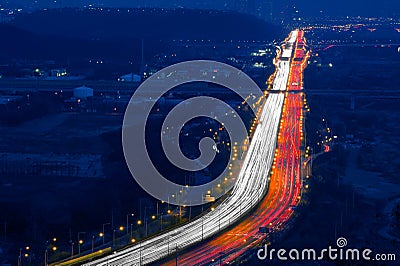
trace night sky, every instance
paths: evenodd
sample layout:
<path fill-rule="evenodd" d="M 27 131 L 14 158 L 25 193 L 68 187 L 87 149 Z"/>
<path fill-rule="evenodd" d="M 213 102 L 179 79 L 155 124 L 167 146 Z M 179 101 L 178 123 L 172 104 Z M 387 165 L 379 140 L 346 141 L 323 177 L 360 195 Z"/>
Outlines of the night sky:
<path fill-rule="evenodd" d="M 400 1 L 396 0 L 322 0 L 318 1 L 312 0 L 273 0 L 275 13 L 286 8 L 284 7 L 289 6 L 296 5 L 301 13 L 307 16 L 314 16 L 319 14 L 334 15 L 348 15 L 353 16 L 357 15 L 364 16 L 391 16 L 400 17 Z M 245 0 L 35 0 L 0 0 L 1 4 L 7 6 L 23 6 L 50 7 L 73 6 L 82 6 L 90 4 L 102 4 L 103 6 L 118 7 L 181 7 L 194 8 L 223 9 L 233 1 L 247 1 Z M 253 0 L 257 2 L 261 0 Z"/>

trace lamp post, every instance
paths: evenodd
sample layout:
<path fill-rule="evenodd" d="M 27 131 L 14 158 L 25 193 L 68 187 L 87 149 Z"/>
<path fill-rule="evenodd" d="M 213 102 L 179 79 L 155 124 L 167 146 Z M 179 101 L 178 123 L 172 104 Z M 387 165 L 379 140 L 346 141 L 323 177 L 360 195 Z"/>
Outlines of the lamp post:
<path fill-rule="evenodd" d="M 103 246 L 105 243 L 105 227 L 106 225 L 110 225 L 110 223 L 104 223 L 106 224 L 102 224 L 102 231 L 100 235 L 103 239 Z"/>
<path fill-rule="evenodd" d="M 48 249 L 46 248 L 44 256 L 44 265 L 47 266 L 48 264 Z"/>
<path fill-rule="evenodd" d="M 148 220 L 146 216 L 145 218 L 145 237 L 147 237 L 148 227 Z"/>
<path fill-rule="evenodd" d="M 24 257 L 27 258 L 29 257 L 29 254 L 27 253 L 25 253 L 24 256 L 22 256 L 22 248 L 20 248 L 19 251 L 18 262 L 18 266 L 22 266 L 22 258 Z M 30 246 L 27 246 L 23 249 L 27 252 L 30 250 Z"/>
<path fill-rule="evenodd" d="M 156 205 L 156 214 L 158 218 L 159 215 L 159 203 L 157 200 Z"/>
<path fill-rule="evenodd" d="M 116 232 L 118 231 L 122 231 L 125 229 L 123 228 L 125 227 L 121 226 L 117 229 L 113 229 L 113 246 L 117 245 L 116 244 Z"/>
<path fill-rule="evenodd" d="M 164 230 L 163 229 L 163 212 L 161 212 L 160 219 L 160 231 Z"/>
<path fill-rule="evenodd" d="M 129 217 L 134 217 L 134 214 L 132 213 L 128 214 L 126 216 L 126 233 L 128 236 L 129 232 Z"/>
<path fill-rule="evenodd" d="M 22 248 L 20 248 L 18 260 L 18 266 L 21 266 L 22 262 Z"/>
<path fill-rule="evenodd" d="M 78 255 L 80 255 L 81 249 L 81 245 L 83 244 L 83 240 L 80 239 L 80 235 L 83 234 L 87 233 L 85 232 L 78 232 Z"/>
<path fill-rule="evenodd" d="M 27 252 L 26 254 L 25 252 L 24 257 L 27 261 L 28 265 L 31 265 L 32 258 Z"/>
<path fill-rule="evenodd" d="M 71 242 L 71 258 L 73 258 L 74 254 L 74 242 Z"/>
<path fill-rule="evenodd" d="M 116 230 L 114 228 L 113 230 L 113 240 L 112 244 L 113 243 L 112 245 L 114 248 L 115 244 L 115 234 Z"/>

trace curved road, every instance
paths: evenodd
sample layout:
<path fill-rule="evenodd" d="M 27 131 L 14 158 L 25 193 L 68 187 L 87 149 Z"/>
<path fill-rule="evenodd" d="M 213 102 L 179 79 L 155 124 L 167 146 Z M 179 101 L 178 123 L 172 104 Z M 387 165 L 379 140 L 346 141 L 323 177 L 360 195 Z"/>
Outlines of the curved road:
<path fill-rule="evenodd" d="M 258 244 L 264 239 L 265 235 L 259 233 L 259 227 L 268 227 L 270 231 L 279 231 L 290 218 L 301 197 L 301 153 L 300 148 L 303 138 L 303 93 L 291 93 L 286 95 L 280 127 L 280 131 L 278 139 L 278 146 L 274 160 L 273 171 L 271 175 L 270 186 L 268 193 L 256 210 L 250 216 L 233 228 L 212 240 L 197 247 L 192 251 L 178 256 L 176 260 L 165 263 L 165 265 L 175 265 L 177 261 L 179 265 L 203 265 L 212 264 L 219 265 L 228 264 L 232 262 L 241 255 Z M 303 32 L 299 32 L 296 47 L 294 52 L 296 60 L 291 60 L 290 79 L 286 81 L 285 90 L 301 92 L 302 84 L 302 75 L 307 59 L 306 54 L 302 52 L 303 48 L 298 45 L 303 46 Z M 275 90 L 283 90 L 283 87 L 274 87 Z M 278 70 L 277 78 L 281 77 Z"/>
<path fill-rule="evenodd" d="M 294 154 L 292 148 L 299 145 L 294 141 L 289 141 L 292 134 L 296 136 L 300 134 L 300 129 L 295 126 L 301 122 L 292 112 L 294 108 L 292 101 L 283 93 L 269 94 L 262 109 L 258 125 L 256 129 L 236 183 L 230 195 L 213 210 L 201 217 L 189 223 L 171 231 L 139 243 L 131 247 L 84 265 L 141 265 L 151 263 L 198 243 L 217 234 L 241 219 L 242 216 L 254 208 L 264 197 L 267 191 L 271 169 L 275 168 L 272 175 L 270 191 L 260 207 L 254 215 L 259 212 L 270 219 L 262 221 L 262 226 L 271 220 L 273 226 L 279 226 L 279 223 L 289 217 L 292 212 L 287 206 L 295 204 L 297 199 L 296 195 L 300 193 L 300 185 L 294 180 L 300 178 L 299 169 L 294 166 L 299 164 L 300 152 Z M 239 231 L 230 230 L 231 234 L 226 233 L 209 243 L 195 250 L 195 256 L 187 255 L 179 264 L 191 265 L 212 262 L 212 257 L 227 244 L 227 248 L 240 246 L 234 244 L 250 242 L 249 244 L 260 241 L 261 237 L 257 235 L 258 226 L 251 226 L 260 222 L 249 217 L 237 227 Z M 287 90 L 288 78 L 282 71 L 289 73 L 290 64 L 281 64 L 274 81 L 279 85 L 273 89 L 282 91 Z M 297 39 L 298 31 L 293 31 L 284 45 L 286 50 L 290 49 L 293 56 L 293 47 Z M 237 256 L 243 250 L 235 250 L 234 254 L 229 256 Z M 281 121 L 282 109 L 285 115 Z M 278 144 L 278 131 L 280 127 L 280 135 Z M 279 145 L 279 150 L 276 155 L 276 146 Z M 282 172 L 275 169 L 285 168 Z M 240 232 L 246 232 L 246 237 Z M 250 228 L 254 229 L 249 232 Z"/>

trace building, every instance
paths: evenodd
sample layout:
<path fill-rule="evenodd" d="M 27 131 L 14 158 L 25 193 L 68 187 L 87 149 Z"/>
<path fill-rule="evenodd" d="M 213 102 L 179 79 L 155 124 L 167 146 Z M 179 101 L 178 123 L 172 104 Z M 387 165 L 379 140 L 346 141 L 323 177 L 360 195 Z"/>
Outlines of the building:
<path fill-rule="evenodd" d="M 68 74 L 66 69 L 65 68 L 61 68 L 59 69 L 51 69 L 50 72 L 50 76 L 53 77 L 63 77 L 68 75 L 66 74 Z"/>
<path fill-rule="evenodd" d="M 141 77 L 138 75 L 131 73 L 124 75 L 118 78 L 118 81 L 123 82 L 141 82 Z"/>
<path fill-rule="evenodd" d="M 94 93 L 93 95 L 94 90 L 91 88 L 84 86 L 76 88 L 73 91 L 73 95 L 75 98 L 82 99 L 87 99 L 89 97 L 93 97 Z"/>

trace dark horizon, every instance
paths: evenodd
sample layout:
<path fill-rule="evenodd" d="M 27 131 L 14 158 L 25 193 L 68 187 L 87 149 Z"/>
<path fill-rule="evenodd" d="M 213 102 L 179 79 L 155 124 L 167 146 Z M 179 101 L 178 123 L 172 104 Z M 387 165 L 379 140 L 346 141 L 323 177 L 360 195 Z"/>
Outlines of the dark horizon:
<path fill-rule="evenodd" d="M 74 7 L 82 7 L 90 5 L 108 7 L 142 7 L 181 8 L 197 8 L 202 9 L 235 10 L 239 6 L 252 6 L 262 4 L 264 1 L 254 1 L 252 2 L 244 0 L 217 0 L 213 1 L 209 0 L 201 1 L 177 0 L 172 1 L 160 0 L 115 0 L 69 0 L 71 1 L 61 0 L 4 0 L 0 2 L 0 6 L 11 8 L 26 8 L 30 9 L 47 8 Z M 400 3 L 389 0 L 383 0 L 379 1 L 373 0 L 342 0 L 323 2 L 317 2 L 310 0 L 282 0 L 284 1 L 271 0 L 275 16 L 283 12 L 290 12 L 295 8 L 301 16 L 355 16 L 384 17 L 400 17 Z"/>

